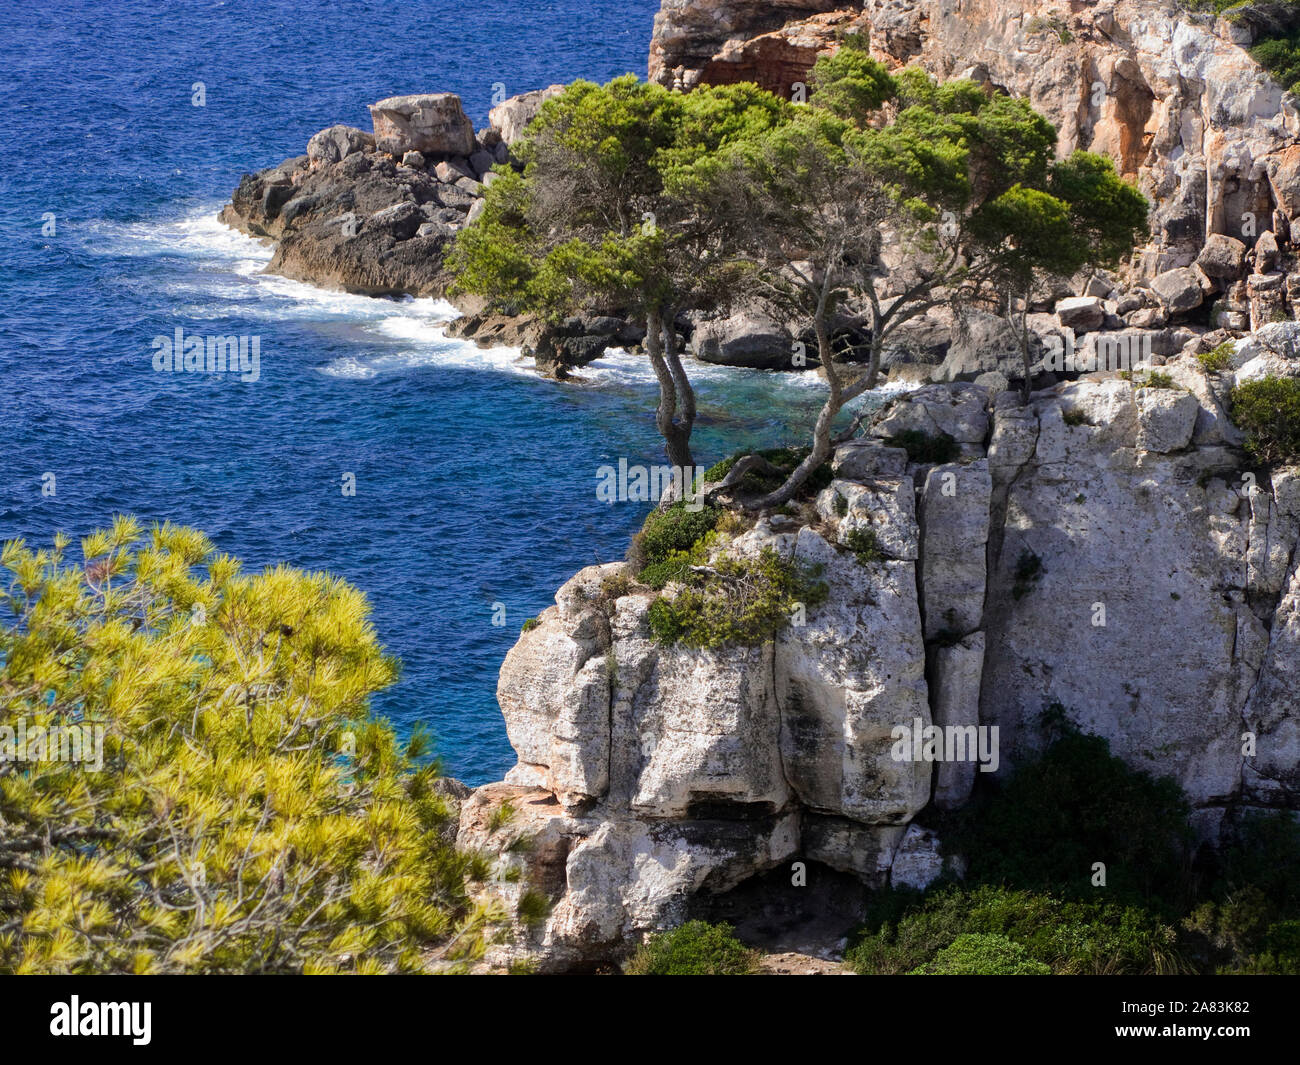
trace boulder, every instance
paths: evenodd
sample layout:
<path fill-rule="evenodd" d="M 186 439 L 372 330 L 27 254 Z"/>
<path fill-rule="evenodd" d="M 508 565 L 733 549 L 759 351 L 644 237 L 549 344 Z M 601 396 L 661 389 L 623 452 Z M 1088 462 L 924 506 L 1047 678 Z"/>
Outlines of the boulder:
<path fill-rule="evenodd" d="M 1063 326 L 1074 329 L 1077 334 L 1100 328 L 1105 321 L 1107 314 L 1102 298 L 1084 295 L 1069 298 L 1056 303 L 1056 313 L 1059 323 Z"/>
<path fill-rule="evenodd" d="M 943 874 L 945 862 L 939 838 L 934 832 L 912 823 L 908 828 L 891 862 L 890 879 L 891 886 L 896 889 L 924 890 Z"/>
<path fill-rule="evenodd" d="M 706 320 L 697 324 L 692 337 L 694 356 L 702 361 L 722 365 L 760 369 L 796 369 L 794 339 L 784 325 L 758 311 L 739 311 L 726 317 Z M 815 350 L 809 357 L 815 359 Z"/>
<path fill-rule="evenodd" d="M 1278 273 L 1273 274 L 1251 274 L 1247 280 L 1247 291 L 1249 303 L 1250 325 L 1252 331 L 1257 331 L 1266 325 L 1284 320 L 1286 316 L 1286 298 L 1285 275 Z"/>
<path fill-rule="evenodd" d="M 1194 270 L 1187 268 L 1177 268 L 1161 273 L 1151 280 L 1151 286 L 1168 312 L 1172 315 L 1186 313 L 1200 306 L 1204 299 L 1204 294 Z"/>
<path fill-rule="evenodd" d="M 556 84 L 543 89 L 521 94 L 506 100 L 491 109 L 489 119 L 491 128 L 499 134 L 502 144 L 508 147 L 519 139 L 528 125 L 536 115 L 545 101 L 562 93 L 567 86 Z"/>
<path fill-rule="evenodd" d="M 462 179 L 477 180 L 475 174 L 468 160 L 463 157 L 454 158 L 440 161 L 434 166 L 433 171 L 438 181 L 445 184 L 455 184 Z"/>
<path fill-rule="evenodd" d="M 459 96 L 450 92 L 389 97 L 370 106 L 376 148 L 400 159 L 407 151 L 418 151 L 427 156 L 468 156 L 474 149 L 475 142 L 473 126 L 463 110 Z"/>
<path fill-rule="evenodd" d="M 968 308 L 954 323 L 952 342 L 942 364 L 934 371 L 933 378 L 938 381 L 970 381 L 984 373 L 999 372 L 1016 382 L 1024 378 L 1023 359 L 1019 341 L 1010 325 L 1000 316 Z M 1032 339 L 1034 362 L 1042 358 L 1043 344 L 1036 334 Z"/>
<path fill-rule="evenodd" d="M 1224 234 L 1216 233 L 1210 235 L 1195 262 L 1207 276 L 1222 283 L 1236 281 L 1241 277 L 1244 267 L 1246 246 L 1242 241 Z"/>
<path fill-rule="evenodd" d="M 1285 321 L 1265 324 L 1251 334 L 1237 342 L 1232 359 L 1238 383 L 1269 376 L 1300 377 L 1300 322 Z"/>
<path fill-rule="evenodd" d="M 871 436 L 887 439 L 907 431 L 916 431 L 929 436 L 946 434 L 962 445 L 983 445 L 989 431 L 988 394 L 984 389 L 973 384 L 952 384 L 948 385 L 929 385 L 895 401 L 875 422 L 870 429 Z"/>
<path fill-rule="evenodd" d="M 338 162 L 352 154 L 373 149 L 375 141 L 372 135 L 356 128 L 340 124 L 329 127 L 311 136 L 307 146 L 307 158 L 312 165 L 330 165 Z"/>
<path fill-rule="evenodd" d="M 1266 230 L 1258 236 L 1254 249 L 1254 259 L 1255 273 L 1272 273 L 1277 267 L 1279 259 L 1279 247 L 1275 236 L 1271 231 Z"/>

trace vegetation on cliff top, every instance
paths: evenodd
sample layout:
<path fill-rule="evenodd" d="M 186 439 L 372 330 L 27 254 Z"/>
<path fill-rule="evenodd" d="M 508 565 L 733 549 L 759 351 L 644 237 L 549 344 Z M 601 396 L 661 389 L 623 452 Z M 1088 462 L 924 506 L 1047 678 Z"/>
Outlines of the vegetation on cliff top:
<path fill-rule="evenodd" d="M 652 935 L 637 951 L 626 967 L 627 975 L 751 975 L 757 971 L 758 953 L 744 946 L 737 938 L 731 926 L 724 924 L 711 924 L 699 920 L 688 922 L 672 930 Z"/>
<path fill-rule="evenodd" d="M 1267 376 L 1237 385 L 1229 393 L 1229 407 L 1232 420 L 1246 435 L 1246 450 L 1259 462 L 1269 466 L 1300 461 L 1300 379 Z"/>
<path fill-rule="evenodd" d="M 1250 24 L 1256 35 L 1254 44 L 1247 50 L 1280 86 L 1292 92 L 1300 91 L 1300 0 L 1272 0 L 1263 4 L 1257 0 L 1183 0 L 1189 9 L 1202 11 L 1209 10 L 1233 20 Z"/>

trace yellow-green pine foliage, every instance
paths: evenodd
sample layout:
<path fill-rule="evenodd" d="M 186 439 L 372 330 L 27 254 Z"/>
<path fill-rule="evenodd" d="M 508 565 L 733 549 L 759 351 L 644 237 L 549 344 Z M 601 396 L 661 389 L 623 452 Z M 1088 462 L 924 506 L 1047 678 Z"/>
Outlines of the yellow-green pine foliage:
<path fill-rule="evenodd" d="M 395 680 L 396 664 L 379 646 L 363 593 L 330 575 L 278 567 L 250 577 L 197 530 L 166 525 L 144 533 L 134 519 L 122 518 L 82 541 L 82 562 L 68 561 L 64 535 L 46 552 L 10 541 L 0 554 L 0 759 L 8 736 L 11 756 L 0 761 L 0 973 L 380 972 L 421 969 L 436 947 L 470 955 L 484 916 L 467 908 L 462 882 L 468 863 L 447 843 L 449 810 L 435 786 L 436 768 L 417 764 L 421 740 L 402 748 L 388 725 L 368 717 L 369 698 Z M 79 761 L 33 760 L 32 729 L 74 725 L 102 731 L 102 766 L 95 769 L 91 742 Z M 23 722 L 29 759 L 19 761 L 11 733 Z"/>

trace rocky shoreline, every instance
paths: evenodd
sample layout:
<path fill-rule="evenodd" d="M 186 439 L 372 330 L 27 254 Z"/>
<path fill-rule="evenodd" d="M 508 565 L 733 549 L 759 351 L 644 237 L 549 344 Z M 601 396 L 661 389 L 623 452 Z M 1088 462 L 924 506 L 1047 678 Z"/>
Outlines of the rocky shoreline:
<path fill-rule="evenodd" d="M 834 49 L 845 32 L 867 33 L 873 55 L 893 67 L 916 63 L 943 77 L 968 76 L 995 90 L 1026 96 L 1061 129 L 1060 152 L 1078 147 L 1107 152 L 1156 204 L 1152 239 L 1122 271 L 1081 276 L 1060 291 L 1039 294 L 1030 317 L 1036 347 L 1035 384 L 1044 386 L 1076 375 L 1049 356 L 1075 352 L 1086 365 L 1092 353 L 1126 347 L 1161 361 L 1185 351 L 1200 352 L 1279 319 L 1300 317 L 1300 270 L 1291 231 L 1300 227 L 1300 111 L 1244 51 L 1251 39 L 1248 25 L 1188 15 L 1156 0 L 1117 0 L 1071 15 L 1054 34 L 1034 25 L 1041 3 L 967 5 L 958 16 L 931 2 L 863 4 L 800 16 L 799 10 L 761 15 L 734 0 L 669 1 L 658 16 L 650 63 L 650 78 L 674 87 L 752 79 L 783 94 L 805 77 L 818 53 Z M 327 287 L 371 295 L 447 296 L 450 280 L 442 264 L 456 233 L 476 219 L 483 189 L 544 101 L 562 85 L 509 99 L 492 110 L 488 127 L 476 132 L 453 93 L 395 97 L 372 105 L 373 133 L 338 125 L 315 134 L 302 155 L 243 179 L 220 217 L 229 225 L 276 245 L 269 271 Z M 893 378 L 914 381 L 973 381 L 990 372 L 1014 383 L 1024 375 L 1015 334 L 995 313 L 940 309 L 910 324 L 884 354 L 883 365 Z M 488 314 L 473 298 L 454 301 L 463 315 L 448 332 L 484 346 L 519 346 L 547 376 L 562 377 L 614 347 L 636 347 L 645 329 L 617 312 L 548 326 L 533 318 Z M 682 316 L 677 326 L 694 357 L 711 363 L 765 369 L 816 369 L 815 360 L 791 359 L 801 331 L 759 309 L 742 306 L 713 314 Z M 860 339 L 864 317 L 849 307 L 838 326 L 846 341 Z"/>

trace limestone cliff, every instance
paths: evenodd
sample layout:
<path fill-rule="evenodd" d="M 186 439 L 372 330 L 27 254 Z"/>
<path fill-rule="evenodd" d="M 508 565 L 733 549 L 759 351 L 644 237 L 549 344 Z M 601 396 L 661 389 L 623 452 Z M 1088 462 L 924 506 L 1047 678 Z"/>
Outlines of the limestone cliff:
<path fill-rule="evenodd" d="M 1300 325 L 1279 322 L 1238 343 L 1231 371 L 1209 375 L 1191 356 L 1164 365 L 1174 387 L 1143 387 L 1116 374 L 1096 374 L 1037 393 L 1027 408 L 1013 394 L 962 383 L 926 386 L 885 409 L 866 437 L 837 450 L 834 480 L 800 516 L 767 516 L 716 550 L 743 557 L 771 546 L 784 557 L 822 565 L 830 597 L 762 647 L 703 651 L 655 642 L 646 615 L 655 593 L 634 584 L 604 593 L 623 564 L 589 568 L 574 577 L 505 659 L 497 692 L 519 763 L 503 783 L 480 788 L 463 809 L 460 843 L 496 854 L 519 878 L 489 891 L 546 893 L 551 915 L 501 952 L 530 952 L 547 968 L 563 968 L 619 954 L 648 931 L 683 918 L 697 897 L 718 894 L 783 863 L 814 861 L 853 874 L 869 885 L 925 885 L 942 871 L 937 839 L 913 821 L 926 806 L 951 809 L 968 799 L 979 768 L 975 760 L 901 761 L 890 737 L 897 726 L 997 726 L 1002 775 L 1041 744 L 1040 714 L 1057 702 L 1135 767 L 1174 777 L 1191 797 L 1202 838 L 1213 839 L 1226 810 L 1250 806 L 1300 808 L 1300 557 L 1300 469 L 1284 468 L 1257 484 L 1222 412 L 1226 388 L 1265 373 L 1300 376 Z M 949 434 L 961 447 L 957 462 L 923 466 L 883 441 L 906 430 Z M 883 557 L 863 563 L 845 545 L 860 528 L 872 531 Z M 1255 754 L 1242 755 L 1246 733 L 1255 736 Z"/>

